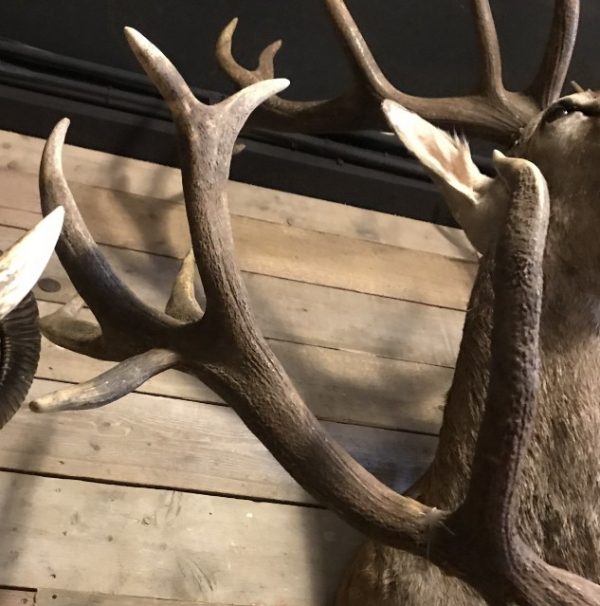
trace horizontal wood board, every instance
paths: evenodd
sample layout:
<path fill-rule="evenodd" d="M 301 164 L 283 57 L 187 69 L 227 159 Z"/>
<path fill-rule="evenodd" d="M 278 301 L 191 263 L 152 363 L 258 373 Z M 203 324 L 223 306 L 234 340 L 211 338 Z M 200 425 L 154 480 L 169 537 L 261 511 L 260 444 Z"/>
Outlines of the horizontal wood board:
<path fill-rule="evenodd" d="M 322 606 L 330 601 L 343 568 L 360 542 L 360 537 L 332 514 L 322 509 L 265 503 L 165 490 L 110 485 L 0 472 L 0 584 L 11 586 L 34 586 L 84 592 L 111 593 L 214 603 L 259 604 L 266 606 Z"/>
<path fill-rule="evenodd" d="M 477 256 L 461 230 L 357 208 L 304 196 L 231 181 L 229 185 L 230 208 L 233 214 L 334 234 L 469 260 L 476 260 Z M 175 201 L 183 200 L 180 172 L 176 169 L 66 144 L 64 152 L 65 173 L 70 182 L 95 186 L 121 192 Z M 6 131 L 0 131 L 0 167 L 37 176 L 44 140 Z"/>
<path fill-rule="evenodd" d="M 314 503 L 313 499 L 292 480 L 230 408 L 192 401 L 133 393 L 101 409 L 50 414 L 35 414 L 25 405 L 3 429 L 0 442 L 0 468 L 24 472 L 67 476 L 138 485 L 169 487 L 192 492 L 204 492 L 287 502 Z M 328 422 L 324 422 L 325 428 L 360 462 L 384 482 L 401 492 L 419 477 L 432 459 L 437 440 L 432 436 Z M 29 395 L 33 397 L 60 389 L 65 384 L 37 379 Z"/>
<path fill-rule="evenodd" d="M 330 234 L 234 215 L 232 224 L 238 263 L 242 270 L 267 275 L 455 309 L 465 309 L 476 267 L 473 262 L 338 235 Z M 73 183 L 72 189 L 79 208 L 93 235 L 99 243 L 179 258 L 186 254 L 190 246 L 185 210 L 181 203 L 141 196 Z M 39 211 L 39 195 L 37 191 L 37 177 L 8 170 L 0 174 L 0 207 L 5 207 L 3 224 L 12 224 L 23 221 L 18 227 L 31 228 Z"/>

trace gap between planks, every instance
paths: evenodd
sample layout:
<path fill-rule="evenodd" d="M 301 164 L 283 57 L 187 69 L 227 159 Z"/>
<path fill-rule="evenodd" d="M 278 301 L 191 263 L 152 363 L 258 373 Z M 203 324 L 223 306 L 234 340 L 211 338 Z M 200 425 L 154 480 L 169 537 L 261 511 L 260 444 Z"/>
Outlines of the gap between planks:
<path fill-rule="evenodd" d="M 0 587 L 0 606 L 33 606 L 35 603 L 36 593 L 32 590 L 18 589 L 16 588 Z"/>
<path fill-rule="evenodd" d="M 0 584 L 15 586 L 29 585 L 90 593 L 94 592 L 215 603 L 250 604 L 259 603 L 265 606 L 321 606 L 332 599 L 342 570 L 361 540 L 359 536 L 331 513 L 320 509 L 244 501 L 171 491 L 142 489 L 0 472 L 0 526 L 5 538 L 0 544 Z"/>

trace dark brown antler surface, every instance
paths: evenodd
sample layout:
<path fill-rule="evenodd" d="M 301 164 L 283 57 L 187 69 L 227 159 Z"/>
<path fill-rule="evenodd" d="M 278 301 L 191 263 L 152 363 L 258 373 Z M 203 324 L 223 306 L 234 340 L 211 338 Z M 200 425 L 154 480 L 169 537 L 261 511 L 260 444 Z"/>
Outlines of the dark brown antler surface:
<path fill-rule="evenodd" d="M 575 42 L 579 10 L 579 0 L 556 0 L 553 23 L 545 55 L 540 70 L 527 94 L 507 91 L 503 83 L 500 51 L 493 19 L 488 0 L 472 0 L 473 7 L 483 59 L 482 82 L 478 93 L 462 97 L 427 98 L 410 95 L 394 87 L 382 73 L 343 0 L 324 0 L 353 69 L 354 81 L 352 88 L 335 98 L 319 101 L 290 101 L 275 96 L 263 104 L 268 113 L 259 113 L 256 125 L 272 128 L 304 132 L 329 132 L 339 130 L 374 128 L 386 129 L 379 107 L 382 100 L 391 99 L 433 122 L 462 129 L 469 134 L 487 137 L 504 143 L 513 141 L 518 131 L 537 113 L 558 98 L 563 85 Z M 237 24 L 236 18 L 223 31 L 217 43 L 216 55 L 222 69 L 241 87 L 272 77 L 274 73 L 274 58 L 281 45 L 280 40 L 263 49 L 256 70 L 246 69 L 235 60 L 232 53 L 232 40 Z"/>
<path fill-rule="evenodd" d="M 75 286 L 97 318 L 99 325 L 80 322 L 74 317 L 82 302 L 75 300 L 42 322 L 45 333 L 57 343 L 92 356 L 121 361 L 111 370 L 88 383 L 37 399 L 31 406 L 38 411 L 99 407 L 127 393 L 158 372 L 174 367 L 197 376 L 229 403 L 283 466 L 306 489 L 362 532 L 380 541 L 428 558 L 450 573 L 459 575 L 494 602 L 509 597 L 523 604 L 587 605 L 600 603 L 600 587 L 547 565 L 523 544 L 516 529 L 515 493 L 535 411 L 534 393 L 537 380 L 538 333 L 542 279 L 541 264 L 547 224 L 548 203 L 544 180 L 534 166 L 524 161 L 498 159 L 499 168 L 515 197 L 497 253 L 494 289 L 499 301 L 516 304 L 496 306 L 491 386 L 482 433 L 493 438 L 480 440 L 475 459 L 475 472 L 466 503 L 453 514 L 431 508 L 391 490 L 366 471 L 326 433 L 298 395 L 282 367 L 258 331 L 236 263 L 224 189 L 236 136 L 253 108 L 288 84 L 286 80 L 269 80 L 251 85 L 217 105 L 206 106 L 198 102 L 171 63 L 139 33 L 127 30 L 128 39 L 138 59 L 168 103 L 177 126 L 181 149 L 183 186 L 193 246 L 176 281 L 166 314 L 148 308 L 118 279 L 87 232 L 62 173 L 60 155 L 67 124 L 61 121 L 49 139 L 43 157 L 40 185 L 44 214 L 63 203 L 66 210 L 65 231 L 57 251 Z M 202 310 L 193 296 L 194 259 L 206 293 L 206 310 Z"/>

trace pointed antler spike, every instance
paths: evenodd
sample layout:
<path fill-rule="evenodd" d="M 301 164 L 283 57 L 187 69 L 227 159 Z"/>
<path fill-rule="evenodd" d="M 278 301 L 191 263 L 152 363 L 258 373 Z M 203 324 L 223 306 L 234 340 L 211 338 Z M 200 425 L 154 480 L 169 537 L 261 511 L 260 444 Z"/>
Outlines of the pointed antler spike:
<path fill-rule="evenodd" d="M 178 355 L 168 350 L 160 349 L 153 349 L 123 361 L 104 373 L 87 382 L 60 390 L 37 398 L 30 402 L 29 406 L 32 411 L 40 413 L 54 412 L 70 410 L 87 410 L 101 407 L 113 402 L 133 391 L 152 377 L 176 365 L 179 359 Z"/>
<path fill-rule="evenodd" d="M 260 79 L 270 79 L 274 78 L 274 60 L 276 55 L 282 46 L 282 40 L 277 40 L 266 47 L 259 56 L 258 66 L 255 72 Z"/>
<path fill-rule="evenodd" d="M 554 14 L 549 38 L 544 56 L 538 72 L 530 88 L 530 92 L 541 108 L 545 108 L 559 98 L 567 74 L 575 44 L 579 19 L 580 4 L 579 0 L 555 0 Z"/>
<path fill-rule="evenodd" d="M 128 42 L 137 59 L 150 79 L 157 88 L 174 114 L 187 113 L 200 104 L 185 81 L 171 62 L 162 52 L 141 34 L 131 27 L 125 27 L 124 31 Z"/>
<path fill-rule="evenodd" d="M 478 31 L 480 46 L 483 58 L 483 87 L 486 92 L 495 96 L 500 96 L 505 92 L 502 80 L 502 67 L 501 54 L 495 25 L 490 5 L 488 0 L 473 0 L 473 4 Z"/>
<path fill-rule="evenodd" d="M 195 284 L 196 268 L 193 250 L 190 250 L 182 261 L 181 267 L 174 282 L 171 294 L 166 306 L 166 313 L 179 320 L 186 322 L 199 321 L 204 313 L 195 295 Z"/>
<path fill-rule="evenodd" d="M 64 175 L 62 163 L 62 150 L 69 122 L 65 118 L 55 126 L 44 148 L 40 169 L 39 185 L 42 209 L 45 215 L 62 204 L 65 214 L 63 231 L 56 247 L 58 255 L 77 291 L 103 326 L 122 327 L 126 333 L 132 325 L 128 318 L 135 309 L 144 319 L 138 317 L 137 326 L 141 320 L 148 331 L 161 316 L 140 301 L 115 273 L 89 231 L 80 213 Z"/>

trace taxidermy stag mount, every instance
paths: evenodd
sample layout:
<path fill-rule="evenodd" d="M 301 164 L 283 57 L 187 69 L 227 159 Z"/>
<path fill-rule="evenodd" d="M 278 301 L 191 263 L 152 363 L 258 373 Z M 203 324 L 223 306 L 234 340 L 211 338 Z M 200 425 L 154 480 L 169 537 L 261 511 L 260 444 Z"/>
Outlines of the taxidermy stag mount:
<path fill-rule="evenodd" d="M 273 59 L 279 43 L 264 50 L 254 72 L 241 67 L 230 54 L 234 22 L 223 31 L 216 50 L 221 64 L 243 89 L 215 106 L 200 104 L 170 61 L 138 32 L 126 30 L 131 48 L 169 106 L 179 135 L 184 193 L 193 249 L 183 262 L 165 313 L 147 307 L 114 274 L 87 230 L 62 173 L 61 152 L 68 121 L 56 126 L 43 153 L 40 182 L 44 214 L 62 204 L 66 210 L 65 229 L 57 248 L 61 262 L 99 323 L 82 322 L 75 317 L 83 301 L 75 300 L 42 321 L 45 334 L 56 343 L 83 354 L 121 362 L 95 380 L 37 399 L 31 406 L 38 411 L 91 408 L 111 402 L 167 368 L 177 368 L 200 378 L 229 404 L 297 482 L 369 538 L 349 570 L 337 596 L 339 606 L 466 606 L 507 604 L 569 606 L 600 604 L 600 448 L 600 313 L 599 166 L 600 160 L 600 96 L 584 91 L 559 99 L 573 47 L 578 18 L 577 0 L 557 0 L 549 43 L 538 75 L 526 93 L 507 92 L 503 86 L 498 42 L 488 0 L 472 0 L 484 59 L 481 91 L 465 98 L 423 99 L 396 90 L 382 75 L 342 0 L 325 0 L 356 72 L 353 89 L 332 100 L 293 103 L 276 96 L 289 82 L 273 78 Z M 427 473 L 404 497 L 376 480 L 329 436 L 303 402 L 258 330 L 235 262 L 225 191 L 235 138 L 252 111 L 263 102 L 261 123 L 290 130 L 312 131 L 383 126 L 385 119 L 431 174 L 471 241 L 483 255 L 471 298 L 453 384 L 449 393 L 437 455 Z M 466 142 L 428 123 L 430 121 L 508 144 L 510 157 L 495 153 L 496 178 L 484 177 L 472 162 Z M 193 278 L 197 266 L 207 297 L 202 310 L 194 297 Z"/>
<path fill-rule="evenodd" d="M 39 359 L 41 337 L 38 322 L 38 310 L 34 297 L 30 292 L 45 268 L 53 251 L 61 230 L 64 212 L 61 207 L 54 211 L 0 256 L 0 428 L 4 426 L 17 411 L 23 402 L 32 383 Z"/>

